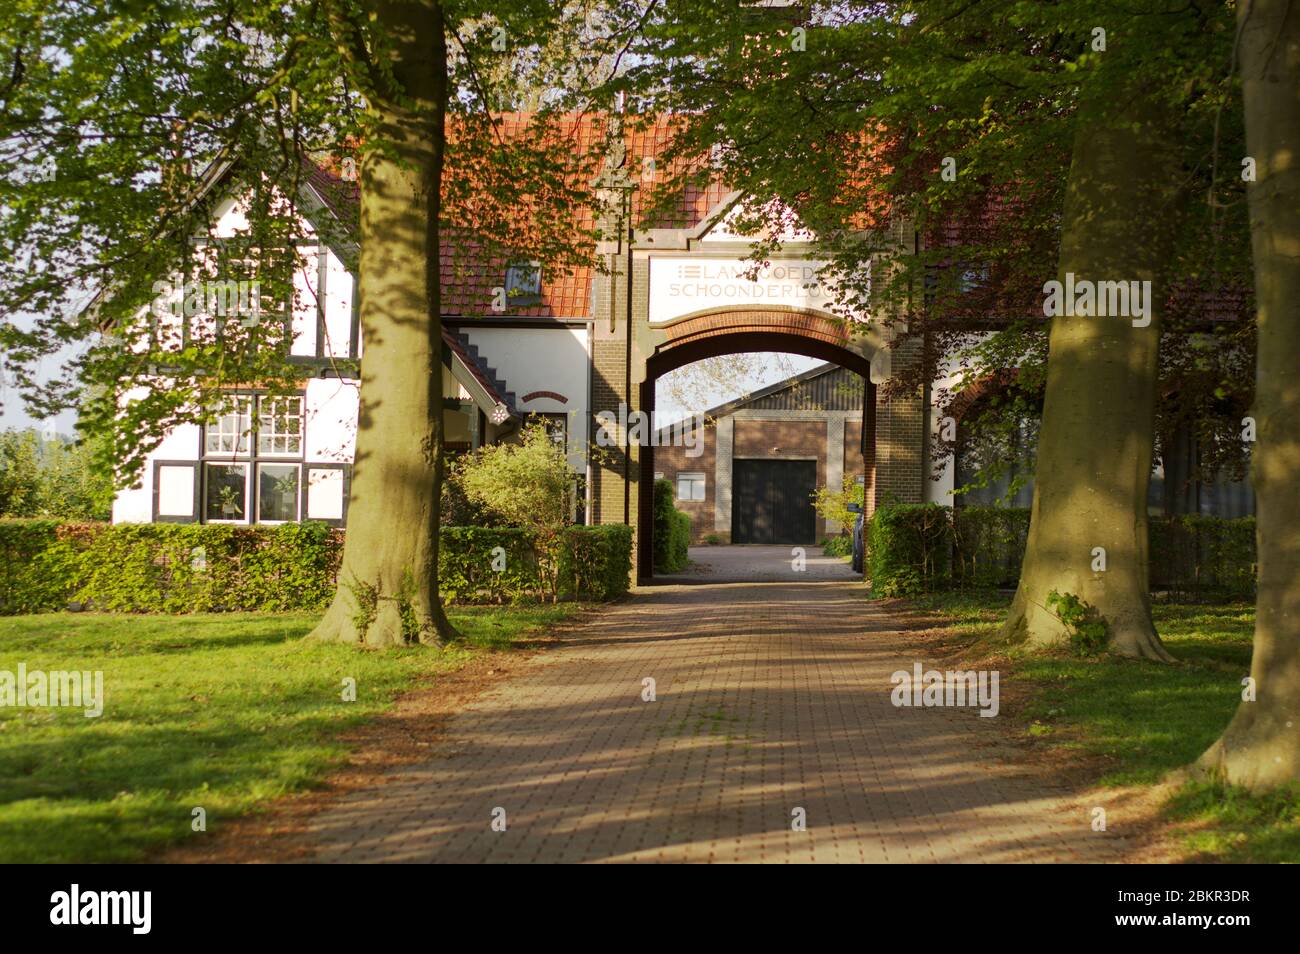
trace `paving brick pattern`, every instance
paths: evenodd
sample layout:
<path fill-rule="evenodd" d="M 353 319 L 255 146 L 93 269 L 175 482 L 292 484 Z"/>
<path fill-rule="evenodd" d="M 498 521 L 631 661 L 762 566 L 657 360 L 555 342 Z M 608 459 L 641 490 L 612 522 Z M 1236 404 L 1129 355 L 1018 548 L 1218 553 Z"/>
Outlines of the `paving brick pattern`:
<path fill-rule="evenodd" d="M 916 662 L 914 643 L 889 616 L 865 603 L 860 586 L 842 583 L 654 586 L 604 611 L 535 663 L 455 716 L 428 762 L 392 773 L 383 784 L 353 793 L 311 820 L 309 836 L 318 860 L 328 862 L 574 862 L 587 861 L 894 862 L 1113 861 L 1123 857 L 1123 839 L 1091 830 L 1088 808 L 1033 773 L 1017 773 L 998 730 L 974 710 L 894 708 L 889 675 Z M 645 677 L 656 680 L 656 702 L 642 701 Z M 491 829 L 495 808 L 505 809 L 505 831 Z M 805 811 L 807 830 L 792 830 L 796 808 Z"/>

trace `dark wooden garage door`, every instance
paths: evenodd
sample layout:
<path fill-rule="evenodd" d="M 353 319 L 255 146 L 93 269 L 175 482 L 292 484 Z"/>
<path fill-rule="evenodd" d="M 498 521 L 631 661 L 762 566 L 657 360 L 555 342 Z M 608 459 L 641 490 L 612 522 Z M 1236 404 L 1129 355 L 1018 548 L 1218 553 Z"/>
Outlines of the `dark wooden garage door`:
<path fill-rule="evenodd" d="M 732 539 L 734 543 L 787 544 L 814 544 L 816 527 L 812 497 L 816 483 L 816 462 L 784 460 L 735 460 L 733 464 Z"/>

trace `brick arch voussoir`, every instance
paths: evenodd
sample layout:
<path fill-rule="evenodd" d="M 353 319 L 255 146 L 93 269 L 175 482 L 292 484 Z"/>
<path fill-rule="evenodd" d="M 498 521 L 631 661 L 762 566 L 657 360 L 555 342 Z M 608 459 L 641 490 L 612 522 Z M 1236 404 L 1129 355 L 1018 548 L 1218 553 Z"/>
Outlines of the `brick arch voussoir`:
<path fill-rule="evenodd" d="M 661 327 L 666 337 L 656 350 L 660 354 L 714 337 L 752 335 L 771 333 L 805 338 L 861 355 L 866 351 L 868 357 L 872 349 L 864 349 L 860 339 L 854 336 L 850 325 L 844 320 L 810 310 L 787 308 L 772 308 L 749 310 L 727 308 L 687 315 Z"/>

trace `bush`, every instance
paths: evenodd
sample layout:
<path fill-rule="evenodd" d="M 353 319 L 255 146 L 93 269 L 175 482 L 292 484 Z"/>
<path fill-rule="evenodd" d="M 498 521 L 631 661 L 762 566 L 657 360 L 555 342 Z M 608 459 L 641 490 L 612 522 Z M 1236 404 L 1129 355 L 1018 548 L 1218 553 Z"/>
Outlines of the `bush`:
<path fill-rule="evenodd" d="M 867 527 L 867 561 L 873 587 L 885 595 L 906 595 L 904 591 L 928 591 L 949 586 L 974 588 L 1014 587 L 1018 581 L 1027 539 L 1030 511 L 1026 508 L 970 506 L 954 509 L 932 505 L 891 505 L 878 510 Z M 1149 560 L 1151 589 L 1168 591 L 1181 598 L 1214 599 L 1251 599 L 1255 593 L 1255 518 L 1224 519 L 1200 514 L 1174 517 L 1154 516 L 1149 521 Z M 951 543 L 951 573 L 944 573 L 942 555 L 931 554 L 945 534 L 937 524 L 939 511 L 946 515 Z"/>
<path fill-rule="evenodd" d="M 675 508 L 673 483 L 665 479 L 655 480 L 653 501 L 654 567 L 655 572 L 669 573 L 681 570 L 687 565 L 692 525 L 689 516 Z"/>
<path fill-rule="evenodd" d="M 113 494 L 112 481 L 93 467 L 95 446 L 88 444 L 75 444 L 60 436 L 47 440 L 31 428 L 23 430 L 12 429 L 0 432 L 0 517 L 53 518 L 67 520 L 108 520 Z"/>
<path fill-rule="evenodd" d="M 264 527 L 157 524 L 55 524 L 49 521 L 4 521 L 0 523 L 0 550 L 6 554 L 6 571 L 0 573 L 0 611 L 7 615 L 65 608 L 70 603 L 92 604 L 98 610 L 129 612 L 184 612 L 323 609 L 333 595 L 343 534 L 319 522 Z"/>
<path fill-rule="evenodd" d="M 850 476 L 843 479 L 841 491 L 833 491 L 828 487 L 817 488 L 814 497 L 814 509 L 824 519 L 837 522 L 846 527 L 853 527 L 857 514 L 847 509 L 847 504 L 854 503 L 860 507 L 864 504 L 865 490 L 865 483 L 859 483 L 857 477 Z"/>
<path fill-rule="evenodd" d="M 531 533 L 521 528 L 444 527 L 440 534 L 439 563 L 439 590 L 444 600 L 450 603 L 513 603 L 539 599 L 545 588 L 539 575 L 537 558 L 533 549 Z"/>
<path fill-rule="evenodd" d="M 552 600 L 558 599 L 561 538 L 569 522 L 572 502 L 579 478 L 569 466 L 564 450 L 555 444 L 541 424 L 524 428 L 521 443 L 486 445 L 459 461 L 456 468 L 456 481 L 469 502 L 499 515 L 506 524 L 527 529 L 536 563 L 536 574 L 543 586 L 545 595 Z"/>
<path fill-rule="evenodd" d="M 823 539 L 821 545 L 825 555 L 836 557 L 848 557 L 852 555 L 853 545 L 853 536 L 842 534 L 836 536 Z"/>
<path fill-rule="evenodd" d="M 67 564 L 75 559 L 75 553 L 60 539 L 60 523 L 55 520 L 0 520 L 0 615 L 12 615 L 64 609 L 70 595 L 74 573 Z"/>
<path fill-rule="evenodd" d="M 1201 514 L 1152 519 L 1149 536 L 1149 556 L 1152 588 L 1168 590 L 1177 597 L 1203 599 L 1252 599 L 1255 593 L 1256 573 L 1256 522 L 1254 517 L 1224 519 Z"/>
<path fill-rule="evenodd" d="M 1095 656 L 1106 648 L 1108 637 L 1108 627 L 1095 608 L 1072 593 L 1062 593 L 1052 589 L 1046 599 L 1046 608 L 1054 613 L 1067 628 L 1072 649 L 1079 657 Z"/>
<path fill-rule="evenodd" d="M 986 589 L 998 587 L 1014 587 L 1018 581 L 1027 540 L 1030 511 L 1026 508 L 1011 508 L 984 506 L 966 506 L 952 510 L 953 538 L 953 584 L 959 587 Z"/>
<path fill-rule="evenodd" d="M 562 598 L 595 601 L 609 600 L 626 593 L 630 585 L 633 533 L 631 527 L 623 525 L 603 525 L 599 526 L 572 526 L 565 531 L 560 560 L 559 583 Z"/>
<path fill-rule="evenodd" d="M 867 574 L 874 596 L 912 596 L 931 590 L 947 588 L 951 578 L 952 532 L 950 509 L 936 504 L 896 504 L 878 507 L 871 516 L 867 529 Z"/>
<path fill-rule="evenodd" d="M 317 522 L 271 526 L 144 524 L 65 524 L 41 520 L 0 520 L 0 615 L 60 610 L 78 602 L 103 611 L 169 613 L 265 610 L 316 610 L 326 608 L 334 592 L 344 533 Z M 447 527 L 442 530 L 439 562 L 441 591 L 448 602 L 521 602 L 554 598 L 555 586 L 540 572 L 534 536 L 525 529 Z M 559 590 L 565 599 L 608 600 L 628 590 L 631 561 L 632 528 L 619 526 L 567 527 L 561 534 L 558 561 Z"/>

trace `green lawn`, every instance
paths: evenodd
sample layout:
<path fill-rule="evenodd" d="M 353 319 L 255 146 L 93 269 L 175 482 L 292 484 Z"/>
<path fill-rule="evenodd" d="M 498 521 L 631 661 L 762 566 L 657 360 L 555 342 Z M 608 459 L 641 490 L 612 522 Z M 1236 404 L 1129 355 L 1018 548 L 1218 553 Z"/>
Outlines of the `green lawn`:
<path fill-rule="evenodd" d="M 317 617 L 303 614 L 218 614 L 181 617 L 61 614 L 0 618 L 0 670 L 103 670 L 104 712 L 90 719 L 80 709 L 0 707 L 0 862 L 130 861 L 190 834 L 192 808 L 204 808 L 209 831 L 283 794 L 315 785 L 346 754 L 335 738 L 344 730 L 383 711 L 401 691 L 437 674 L 453 672 L 480 651 L 510 647 L 578 610 L 576 605 L 458 609 L 450 617 L 467 637 L 466 645 L 445 650 L 425 648 L 371 651 L 303 642 Z M 356 702 L 342 701 L 344 679 L 355 679 Z"/>
<path fill-rule="evenodd" d="M 1020 715 L 1023 732 L 1050 745 L 1078 751 L 1100 764 L 1098 785 L 1149 785 L 1199 756 L 1223 730 L 1240 700 L 1241 680 L 1249 671 L 1255 608 L 1246 604 L 1221 605 L 1156 604 L 1153 614 L 1163 642 L 1180 663 L 1174 666 L 1108 657 L 1078 659 L 1067 654 L 1011 653 L 1011 675 L 1032 687 L 1032 696 Z M 1188 785 L 1180 788 L 1166 807 L 1170 817 L 1189 825 L 1188 846 L 1206 859 L 1230 861 L 1300 861 L 1300 792 L 1261 797 L 1215 785 Z M 946 628 L 970 644 L 997 631 L 1010 598 L 998 594 L 943 593 L 912 601 L 916 607 L 940 613 Z"/>

